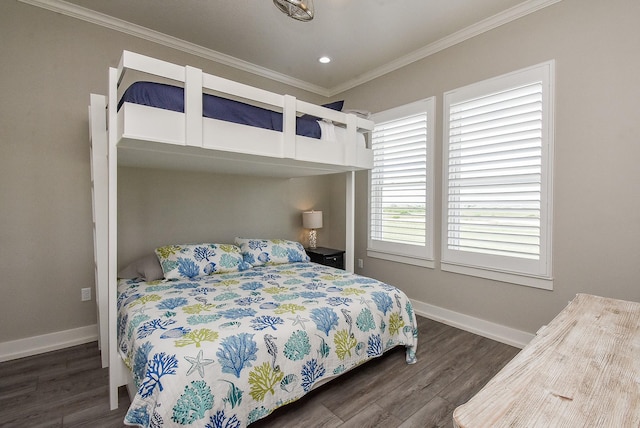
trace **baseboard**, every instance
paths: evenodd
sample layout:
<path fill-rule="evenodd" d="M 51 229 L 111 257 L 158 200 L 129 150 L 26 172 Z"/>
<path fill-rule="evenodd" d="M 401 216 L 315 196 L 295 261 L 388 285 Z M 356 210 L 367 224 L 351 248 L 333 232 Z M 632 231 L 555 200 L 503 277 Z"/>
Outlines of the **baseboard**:
<path fill-rule="evenodd" d="M 6 361 L 29 356 L 65 348 L 98 340 L 98 326 L 96 324 L 37 336 L 11 341 L 0 343 L 0 362 Z"/>
<path fill-rule="evenodd" d="M 534 334 L 529 333 L 439 307 L 415 300 L 411 300 L 416 314 L 474 333 L 515 347 L 522 348 L 534 338 Z M 86 343 L 98 340 L 98 326 L 95 324 L 68 330 L 0 343 L 0 362 L 16 359 Z"/>
<path fill-rule="evenodd" d="M 528 344 L 536 335 L 491 322 L 429 304 L 412 299 L 412 303 L 416 314 L 485 337 L 516 347 L 522 348 Z"/>

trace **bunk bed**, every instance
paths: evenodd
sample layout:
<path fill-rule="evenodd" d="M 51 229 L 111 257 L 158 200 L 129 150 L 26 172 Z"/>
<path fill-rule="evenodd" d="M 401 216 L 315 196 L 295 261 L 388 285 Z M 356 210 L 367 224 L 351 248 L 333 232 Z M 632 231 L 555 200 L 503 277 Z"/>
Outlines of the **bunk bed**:
<path fill-rule="evenodd" d="M 363 118 L 217 77 L 190 66 L 184 67 L 125 50 L 118 67 L 109 69 L 109 97 L 92 94 L 89 107 L 97 305 L 103 368 L 109 366 L 110 407 L 118 408 L 118 386 L 127 385 L 133 398 L 125 423 L 138 426 L 179 425 L 244 426 L 301 397 L 312 389 L 397 345 L 406 346 L 407 363 L 415 362 L 417 327 L 411 303 L 403 292 L 392 286 L 353 273 L 355 171 L 372 168 L 373 155 L 365 134 L 371 132 L 374 123 Z M 165 277 L 157 281 L 153 278 L 117 279 L 117 186 L 119 165 L 285 177 L 346 173 L 346 204 L 345 271 L 310 263 L 300 243 L 279 240 L 239 239 L 233 244 L 206 243 L 171 246 L 155 250 Z M 228 112 L 240 102 L 267 115 L 248 125 Z M 125 73 L 143 74 L 145 84 L 124 85 Z M 222 115 L 208 111 L 210 103 L 223 103 Z M 145 91 L 158 88 L 169 91 L 156 96 Z M 208 257 L 216 259 L 200 269 L 197 264 Z M 128 98 L 128 87 L 143 93 Z M 155 102 L 166 97 L 174 99 L 168 105 Z M 191 257 L 189 268 L 175 268 Z"/>

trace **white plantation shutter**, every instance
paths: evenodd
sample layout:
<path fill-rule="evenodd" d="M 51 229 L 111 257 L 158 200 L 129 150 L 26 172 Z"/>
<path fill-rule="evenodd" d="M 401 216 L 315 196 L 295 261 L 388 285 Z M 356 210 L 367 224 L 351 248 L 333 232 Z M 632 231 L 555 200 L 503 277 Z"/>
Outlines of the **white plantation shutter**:
<path fill-rule="evenodd" d="M 443 229 L 443 269 L 451 268 L 450 264 L 542 278 L 550 278 L 550 156 L 552 139 L 551 126 L 550 80 L 551 62 L 542 65 L 460 89 L 445 95 L 445 179 Z M 548 288 L 548 283 L 533 280 L 526 284 Z"/>
<path fill-rule="evenodd" d="M 540 250 L 541 148 L 542 107 L 541 81 L 533 84 L 450 106 L 449 151 L 448 224 L 447 237 L 449 248 L 475 252 L 525 258 L 539 259 Z"/>
<path fill-rule="evenodd" d="M 426 240 L 425 233 L 426 183 L 426 112 L 375 126 L 373 134 L 374 166 L 371 176 L 371 205 L 372 209 L 371 224 L 372 238 L 407 244 L 425 245 Z"/>
<path fill-rule="evenodd" d="M 431 220 L 432 202 L 432 162 L 429 147 L 431 143 L 430 130 L 433 111 L 433 99 L 414 103 L 374 115 L 375 126 L 372 138 L 372 146 L 374 153 L 374 166 L 370 174 L 370 216 L 369 255 L 398 260 L 392 256 L 409 258 L 401 261 L 419 264 L 416 260 L 427 260 L 432 258 L 432 225 Z"/>

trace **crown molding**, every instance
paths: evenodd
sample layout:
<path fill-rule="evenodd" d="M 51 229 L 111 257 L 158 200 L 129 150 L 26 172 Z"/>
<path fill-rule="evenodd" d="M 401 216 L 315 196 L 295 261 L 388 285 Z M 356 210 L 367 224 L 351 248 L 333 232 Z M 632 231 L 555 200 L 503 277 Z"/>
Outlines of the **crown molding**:
<path fill-rule="evenodd" d="M 35 6 L 137 37 L 231 67 L 323 96 L 331 97 L 418 61 L 457 44 L 561 1 L 562 0 L 529 0 L 461 30 L 393 61 L 331 88 L 325 88 L 222 53 L 160 32 L 60 0 L 18 0 L 23 3 Z"/>
<path fill-rule="evenodd" d="M 421 48 L 360 76 L 330 89 L 330 96 L 343 92 L 389 73 L 423 59 L 429 56 L 491 30 L 561 1 L 562 0 L 529 0 L 472 25 Z"/>
<path fill-rule="evenodd" d="M 130 35 L 146 40 L 228 66 L 276 81 L 326 97 L 330 96 L 330 91 L 326 88 L 280 73 L 199 45 L 132 23 L 61 0 L 19 0 L 20 2 L 45 9 Z"/>

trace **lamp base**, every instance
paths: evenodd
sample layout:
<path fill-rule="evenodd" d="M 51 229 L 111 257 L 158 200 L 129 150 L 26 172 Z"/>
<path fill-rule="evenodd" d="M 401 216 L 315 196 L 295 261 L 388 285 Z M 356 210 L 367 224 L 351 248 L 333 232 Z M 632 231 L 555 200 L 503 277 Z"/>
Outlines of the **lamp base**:
<path fill-rule="evenodd" d="M 315 229 L 311 229 L 309 232 L 309 248 L 314 249 L 318 248 L 317 247 L 317 240 L 316 231 Z"/>

